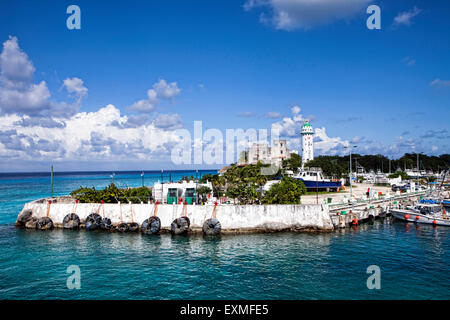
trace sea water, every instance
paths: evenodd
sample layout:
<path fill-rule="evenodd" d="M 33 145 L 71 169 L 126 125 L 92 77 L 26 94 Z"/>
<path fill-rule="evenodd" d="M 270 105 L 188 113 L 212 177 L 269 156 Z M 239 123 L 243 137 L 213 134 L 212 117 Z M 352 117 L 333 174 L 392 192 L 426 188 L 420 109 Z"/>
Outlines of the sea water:
<path fill-rule="evenodd" d="M 50 195 L 50 178 L 48 173 L 38 174 L 0 174 L 0 299 L 450 299 L 450 228 L 408 224 L 387 219 L 326 234 L 307 234 L 285 232 L 266 234 L 226 235 L 213 238 L 205 238 L 199 235 L 184 236 L 127 234 L 61 230 L 43 231 L 16 229 L 14 225 L 17 215 L 26 202 Z M 90 173 L 59 173 L 55 175 L 54 195 L 64 195 L 81 186 L 103 188 L 113 180 L 108 172 Z M 142 186 L 141 172 L 121 172 L 114 175 L 114 182 L 121 186 Z M 380 268 L 380 289 L 369 289 L 366 282 L 372 274 L 367 272 L 367 268 L 374 265 Z M 69 276 L 68 266 L 77 266 L 80 271 L 80 289 L 69 289 L 67 284 Z M 162 178 L 159 172 L 149 172 L 144 175 L 146 186 Z M 178 172 L 171 172 L 173 181 L 187 175 L 195 176 L 196 172 Z M 165 171 L 163 179 L 168 181 L 168 175 Z"/>

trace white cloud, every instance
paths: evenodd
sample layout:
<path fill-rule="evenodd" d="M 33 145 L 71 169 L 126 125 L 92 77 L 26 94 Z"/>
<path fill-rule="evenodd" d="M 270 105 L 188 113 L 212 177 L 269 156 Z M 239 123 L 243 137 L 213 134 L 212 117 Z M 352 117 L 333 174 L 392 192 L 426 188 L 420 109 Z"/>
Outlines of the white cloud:
<path fill-rule="evenodd" d="M 155 119 L 154 123 L 155 127 L 159 128 L 170 129 L 170 130 L 182 128 L 182 120 L 179 114 L 161 114 Z"/>
<path fill-rule="evenodd" d="M 52 160 L 106 160 L 110 161 L 119 160 L 150 160 L 160 157 L 168 156 L 172 145 L 180 141 L 174 132 L 158 128 L 155 122 L 138 124 L 133 127 L 124 126 L 129 120 L 127 116 L 122 116 L 119 109 L 112 105 L 108 105 L 96 111 L 88 113 L 84 112 L 78 113 L 64 121 L 65 126 L 43 126 L 39 123 L 29 123 L 25 125 L 21 124 L 21 117 L 17 115 L 6 115 L 0 116 L 0 158 L 5 159 L 36 160 L 48 160 L 51 156 Z M 178 114 L 175 119 L 180 120 Z"/>
<path fill-rule="evenodd" d="M 300 106 L 295 105 L 291 107 L 292 117 L 285 117 L 280 121 L 276 122 L 272 124 L 272 130 L 279 132 L 280 136 L 289 137 L 294 137 L 300 134 L 301 127 L 305 120 L 310 120 L 313 116 L 304 117 L 301 113 Z"/>
<path fill-rule="evenodd" d="M 340 137 L 329 137 L 326 132 L 326 130 L 323 126 L 322 128 L 316 128 L 314 138 L 314 149 L 318 150 L 320 154 L 329 154 L 333 155 L 342 153 L 344 148 L 349 146 L 349 141 L 341 139 Z"/>
<path fill-rule="evenodd" d="M 44 80 L 40 84 L 32 84 L 28 87 L 24 89 L 19 89 L 0 87 L 0 107 L 2 112 L 7 113 L 36 114 L 51 107 L 51 105 L 48 100 L 50 96 L 50 93 Z"/>
<path fill-rule="evenodd" d="M 63 84 L 67 89 L 70 94 L 74 94 L 77 98 L 76 104 L 72 104 L 65 102 L 56 102 L 50 100 L 51 96 L 50 92 L 45 81 L 35 84 L 33 80 L 35 69 L 27 54 L 20 49 L 17 37 L 11 37 L 3 43 L 3 48 L 0 57 L 0 114 L 13 114 L 26 115 L 36 117 L 47 117 L 50 115 L 57 117 L 67 117 L 72 115 L 77 112 L 82 99 L 87 93 L 87 88 L 83 86 L 83 81 L 78 78 L 66 79 Z M 31 123 L 32 119 L 27 122 Z"/>
<path fill-rule="evenodd" d="M 85 97 L 87 94 L 88 90 L 84 85 L 83 80 L 79 79 L 81 78 L 73 77 L 75 78 L 68 78 L 63 81 L 63 86 L 66 87 L 66 88 L 69 93 L 73 93 L 77 95 L 79 97 Z"/>
<path fill-rule="evenodd" d="M 153 111 L 156 107 L 157 106 L 148 99 L 144 99 L 136 102 L 129 107 L 130 110 L 135 111 L 142 113 L 149 113 Z"/>
<path fill-rule="evenodd" d="M 178 87 L 176 82 L 167 83 L 165 79 L 160 79 L 158 82 L 153 85 L 153 88 L 156 93 L 158 97 L 169 99 L 171 99 L 177 96 L 181 91 Z"/>
<path fill-rule="evenodd" d="M 301 108 L 298 106 L 294 106 L 291 108 L 291 112 L 295 115 L 300 113 L 301 112 Z"/>
<path fill-rule="evenodd" d="M 364 8 L 371 0 L 248 0 L 244 5 L 244 10 L 251 10 L 255 8 L 259 8 L 263 10 L 260 16 L 260 21 L 264 23 L 270 23 L 277 29 L 283 30 L 306 29 L 340 20 L 348 19 L 359 13 L 365 13 Z"/>
<path fill-rule="evenodd" d="M 416 7 L 415 6 L 412 10 L 399 13 L 394 19 L 394 25 L 397 26 L 404 25 L 408 26 L 411 25 L 412 21 L 412 19 L 422 12 L 422 10 Z"/>
<path fill-rule="evenodd" d="M 3 48 L 0 57 L 0 66 L 1 70 L 0 77 L 0 109 L 2 113 L 36 114 L 45 109 L 49 109 L 51 105 L 48 100 L 50 97 L 50 93 L 44 80 L 38 84 L 33 84 L 33 77 L 35 69 L 32 63 L 26 54 L 20 49 L 17 37 L 11 37 L 3 43 Z"/>
<path fill-rule="evenodd" d="M 438 78 L 434 80 L 430 83 L 430 86 L 437 88 L 449 88 L 450 86 L 450 80 L 442 80 Z"/>
<path fill-rule="evenodd" d="M 182 91 L 178 87 L 176 82 L 167 83 L 165 79 L 161 79 L 153 85 L 147 92 L 148 99 L 139 100 L 128 107 L 131 111 L 136 111 L 142 113 L 149 113 L 155 110 L 156 107 L 159 103 L 161 98 L 166 99 L 173 100 Z"/>
<path fill-rule="evenodd" d="M 5 86 L 16 88 L 18 87 L 25 88 L 32 82 L 35 69 L 27 54 L 21 50 L 18 44 L 18 38 L 10 36 L 3 44 L 3 49 L 0 55 L 1 80 Z"/>

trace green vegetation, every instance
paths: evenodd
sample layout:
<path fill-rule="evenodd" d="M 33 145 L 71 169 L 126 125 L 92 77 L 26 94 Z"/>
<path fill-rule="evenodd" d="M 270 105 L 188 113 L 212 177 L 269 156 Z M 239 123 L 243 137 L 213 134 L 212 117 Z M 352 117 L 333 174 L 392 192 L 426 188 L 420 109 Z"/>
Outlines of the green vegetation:
<path fill-rule="evenodd" d="M 348 175 L 349 171 L 349 155 L 344 156 L 319 156 L 305 164 L 306 167 L 321 167 L 325 176 L 340 178 Z M 371 170 L 375 171 L 375 172 L 379 170 L 385 173 L 389 172 L 389 159 L 382 155 L 368 155 L 352 154 L 352 168 L 353 172 L 356 172 L 356 166 L 362 166 L 367 172 Z M 429 156 L 421 154 L 419 157 L 419 162 L 420 170 L 431 170 L 435 172 L 450 168 L 450 154 L 445 154 L 438 156 Z M 411 169 L 417 167 L 417 154 L 407 154 L 398 159 L 391 161 L 391 172 L 394 172 L 398 170 Z"/>
<path fill-rule="evenodd" d="M 281 170 L 272 175 L 261 175 L 261 169 L 269 166 L 259 162 L 255 165 L 239 166 L 233 163 L 222 176 L 209 174 L 203 176 L 200 182 L 210 181 L 212 184 L 214 194 L 218 196 L 226 196 L 237 201 L 241 204 L 257 204 L 262 203 L 263 199 L 262 193 L 260 191 L 260 187 L 264 186 L 267 181 L 281 176 Z"/>
<path fill-rule="evenodd" d="M 294 172 L 295 173 L 297 173 L 302 164 L 302 157 L 295 153 L 290 153 L 290 157 L 291 158 L 282 160 L 282 167 L 286 170 L 290 170 Z"/>
<path fill-rule="evenodd" d="M 345 165 L 340 161 L 340 157 L 334 156 L 318 156 L 314 160 L 308 161 L 305 165 L 305 167 L 320 167 L 324 175 L 328 177 L 341 178 L 347 171 Z M 347 164 L 348 167 L 348 161 Z"/>
<path fill-rule="evenodd" d="M 393 179 L 391 178 L 396 178 L 400 176 L 402 180 L 406 180 L 410 179 L 410 177 L 406 172 L 400 171 L 398 171 L 394 173 L 389 175 L 388 178 Z"/>
<path fill-rule="evenodd" d="M 78 189 L 71 192 L 70 195 L 76 199 L 81 203 L 99 203 L 103 200 L 105 203 L 130 202 L 135 203 L 139 203 L 142 201 L 148 201 L 151 197 L 151 189 L 145 187 L 133 188 L 121 189 L 117 188 L 115 184 L 113 182 L 103 190 L 96 190 L 93 186 L 92 188 L 82 187 Z"/>
<path fill-rule="evenodd" d="M 207 195 L 212 191 L 209 187 L 205 186 L 201 186 L 197 188 L 197 192 L 199 196 L 203 202 L 206 202 L 207 198 Z"/>
<path fill-rule="evenodd" d="M 306 188 L 303 182 L 300 180 L 285 176 L 279 183 L 273 184 L 269 190 L 265 193 L 261 203 L 268 204 L 301 204 L 301 196 L 306 193 Z"/>

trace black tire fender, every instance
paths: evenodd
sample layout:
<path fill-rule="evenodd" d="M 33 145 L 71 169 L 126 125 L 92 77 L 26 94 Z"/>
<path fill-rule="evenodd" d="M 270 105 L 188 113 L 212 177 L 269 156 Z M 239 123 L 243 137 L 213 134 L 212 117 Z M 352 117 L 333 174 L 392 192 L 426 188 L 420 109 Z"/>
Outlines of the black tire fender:
<path fill-rule="evenodd" d="M 188 231 L 190 224 L 190 222 L 188 218 L 186 217 L 181 217 L 174 220 L 171 225 L 171 233 L 175 235 L 179 235 L 186 234 Z"/>
<path fill-rule="evenodd" d="M 160 217 L 152 216 L 151 217 L 143 221 L 142 225 L 141 226 L 141 232 L 144 234 L 148 235 L 155 234 L 159 233 L 159 232 L 161 228 L 161 222 L 159 218 Z"/>
<path fill-rule="evenodd" d="M 139 224 L 135 222 L 130 222 L 132 223 L 128 223 L 128 231 L 131 232 L 137 232 L 139 229 Z"/>
<path fill-rule="evenodd" d="M 101 221 L 100 225 L 100 229 L 105 230 L 109 230 L 113 228 L 112 223 L 110 219 L 108 218 L 103 218 Z"/>
<path fill-rule="evenodd" d="M 78 229 L 80 225 L 80 218 L 74 213 L 70 213 L 65 216 L 63 220 L 63 228 L 66 229 L 75 230 L 73 229 Z"/>
<path fill-rule="evenodd" d="M 212 218 L 208 219 L 204 222 L 202 229 L 204 235 L 219 235 L 221 232 L 221 225 L 218 219 Z"/>
<path fill-rule="evenodd" d="M 129 227 L 127 223 L 120 223 L 116 228 L 117 231 L 120 232 L 124 233 L 129 231 Z"/>
<path fill-rule="evenodd" d="M 90 230 L 89 231 L 98 229 L 101 223 L 102 219 L 100 215 L 96 213 L 92 213 L 88 215 L 86 219 L 85 226 L 86 230 Z"/>
<path fill-rule="evenodd" d="M 38 218 L 36 224 L 36 229 L 41 230 L 49 230 L 53 229 L 53 225 L 54 226 L 51 218 L 47 217 L 40 217 L 42 218 Z"/>

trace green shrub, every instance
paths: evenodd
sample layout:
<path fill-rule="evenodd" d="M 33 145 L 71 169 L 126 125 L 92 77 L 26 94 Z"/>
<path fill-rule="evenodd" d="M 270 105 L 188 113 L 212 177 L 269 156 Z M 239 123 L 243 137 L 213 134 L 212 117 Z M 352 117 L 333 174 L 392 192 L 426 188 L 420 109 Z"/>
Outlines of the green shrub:
<path fill-rule="evenodd" d="M 103 190 L 96 190 L 93 186 L 92 188 L 82 187 L 78 189 L 71 192 L 70 195 L 82 203 L 100 203 L 102 200 L 106 203 L 129 202 L 134 203 L 147 202 L 151 197 L 151 189 L 146 187 L 132 188 L 122 189 L 118 188 L 115 184 L 112 183 Z"/>

